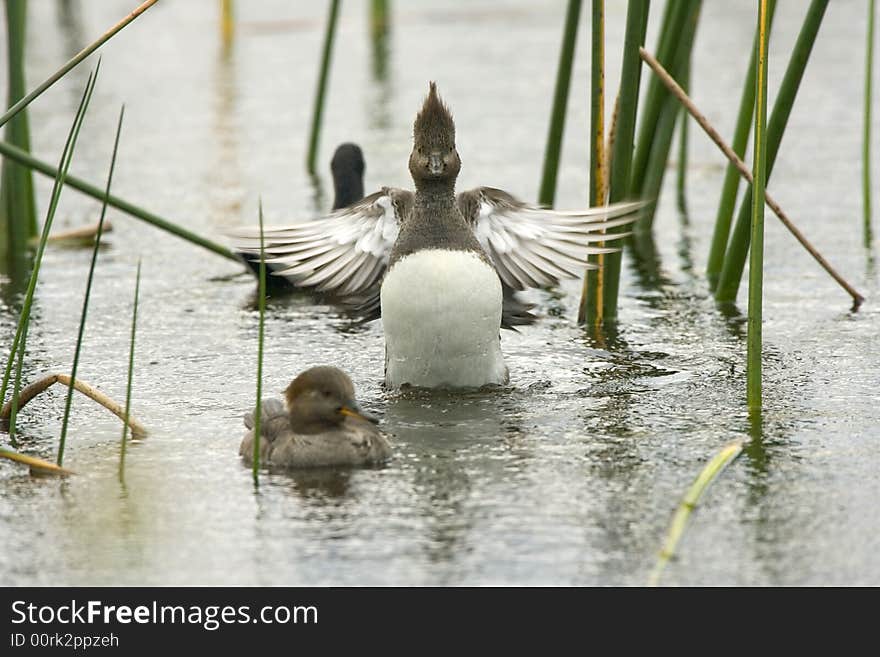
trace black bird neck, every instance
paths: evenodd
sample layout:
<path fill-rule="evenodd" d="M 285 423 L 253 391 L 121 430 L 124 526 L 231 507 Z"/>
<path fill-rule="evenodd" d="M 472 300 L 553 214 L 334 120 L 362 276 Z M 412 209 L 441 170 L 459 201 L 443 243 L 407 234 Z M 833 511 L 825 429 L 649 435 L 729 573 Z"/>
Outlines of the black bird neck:
<path fill-rule="evenodd" d="M 364 195 L 363 176 L 353 171 L 334 176 L 334 197 L 333 210 L 337 210 L 341 208 L 346 207 L 362 199 Z"/>

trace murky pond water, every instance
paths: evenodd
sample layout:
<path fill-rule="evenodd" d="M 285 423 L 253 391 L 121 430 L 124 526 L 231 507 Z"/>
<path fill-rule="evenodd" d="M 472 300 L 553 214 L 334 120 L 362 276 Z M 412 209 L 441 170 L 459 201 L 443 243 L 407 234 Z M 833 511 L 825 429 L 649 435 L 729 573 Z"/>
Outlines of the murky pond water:
<path fill-rule="evenodd" d="M 271 298 L 267 315 L 265 390 L 280 391 L 298 371 L 317 362 L 343 366 L 355 380 L 363 406 L 381 414 L 396 443 L 396 458 L 384 469 L 263 476 L 258 492 L 237 456 L 242 415 L 254 401 L 257 320 L 253 281 L 234 264 L 116 212 L 97 269 L 80 377 L 123 399 L 135 264 L 144 259 L 133 410 L 152 434 L 128 451 L 126 486 L 117 483 L 119 423 L 85 398 L 76 398 L 65 463 L 79 474 L 67 480 L 32 479 L 17 465 L 0 461 L 0 584 L 644 584 L 675 506 L 705 461 L 730 439 L 747 437 L 744 318 L 717 311 L 703 276 L 723 169 L 713 145 L 692 130 L 686 219 L 675 208 L 672 169 L 656 220 L 659 271 L 646 273 L 624 260 L 619 336 L 600 344 L 575 325 L 579 284 L 532 294 L 545 320 L 502 339 L 512 381 L 500 393 L 390 395 L 381 387 L 383 342 L 379 323 L 356 330 L 332 308 L 303 297 Z M 376 80 L 365 8 L 345 3 L 336 43 L 320 157 L 323 179 L 317 189 L 303 171 L 308 126 L 324 20 L 324 3 L 238 3 L 239 28 L 231 50 L 220 47 L 215 2 L 160 3 L 108 45 L 72 171 L 100 184 L 106 174 L 119 104 L 126 102 L 126 117 L 114 192 L 217 240 L 229 226 L 254 222 L 260 195 L 270 222 L 310 217 L 329 205 L 328 159 L 337 142 L 357 140 L 367 157 L 366 189 L 409 183 L 406 167 L 413 117 L 430 80 L 435 78 L 456 116 L 463 167 L 459 187 L 493 184 L 531 200 L 536 197 L 565 3 L 396 3 L 386 80 Z M 860 162 L 864 6 L 854 1 L 831 3 L 769 187 L 807 234 L 869 299 L 861 312 L 849 313 L 848 298 L 768 214 L 765 283 L 765 399 L 763 436 L 714 484 L 663 579 L 670 584 L 880 584 L 880 403 L 880 317 L 877 275 L 861 237 Z M 753 3 L 705 3 L 694 59 L 694 96 L 723 134 L 731 133 L 754 26 Z M 53 247 L 46 251 L 32 324 L 26 377 L 69 369 L 90 251 Z M 68 3 L 76 11 L 60 14 L 55 3 L 33 3 L 28 33 L 29 81 L 34 84 L 129 9 L 130 2 Z M 556 205 L 578 208 L 586 198 L 588 95 L 587 29 L 581 29 Z M 34 153 L 56 162 L 88 70 L 81 68 L 33 105 Z M 25 450 L 53 458 L 65 394 L 57 389 L 32 402 L 19 417 Z M 771 90 L 778 84 L 804 9 L 796 3 L 779 7 L 771 57 Z M 609 90 L 617 86 L 624 3 L 608 3 Z M 96 219 L 98 205 L 70 190 L 63 195 L 58 228 Z M 5 359 L 21 297 L 4 280 L 0 332 Z M 40 178 L 37 200 L 44 211 L 51 183 Z"/>

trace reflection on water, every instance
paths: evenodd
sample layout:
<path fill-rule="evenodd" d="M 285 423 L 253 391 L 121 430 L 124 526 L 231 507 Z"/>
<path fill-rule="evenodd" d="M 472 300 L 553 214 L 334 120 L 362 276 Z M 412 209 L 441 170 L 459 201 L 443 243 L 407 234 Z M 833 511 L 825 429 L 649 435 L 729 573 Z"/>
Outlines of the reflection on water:
<path fill-rule="evenodd" d="M 880 584 L 876 383 L 880 375 L 879 312 L 870 304 L 851 314 L 839 291 L 774 223 L 767 226 L 765 283 L 765 402 L 762 417 L 750 420 L 745 405 L 745 318 L 741 304 L 716 305 L 702 277 L 723 170 L 713 145 L 694 132 L 689 145 L 688 219 L 677 214 L 671 179 L 658 206 L 654 234 L 624 257 L 619 324 L 599 332 L 574 325 L 581 283 L 527 293 L 542 321 L 501 337 L 512 383 L 499 391 L 459 394 L 391 393 L 382 386 L 384 349 L 380 322 L 360 324 L 326 298 L 272 292 L 267 305 L 264 391 L 276 395 L 301 369 L 323 362 L 349 371 L 365 409 L 379 414 L 395 445 L 395 457 L 382 468 L 263 473 L 258 488 L 238 456 L 243 414 L 254 402 L 257 325 L 254 278 L 236 266 L 119 214 L 98 264 L 80 375 L 117 399 L 124 395 L 128 336 L 117 299 L 129 298 L 134 262 L 145 255 L 132 409 L 151 434 L 127 452 L 125 488 L 118 483 L 119 421 L 86 400 L 75 398 L 65 462 L 79 474 L 67 480 L 29 478 L 16 465 L 0 461 L 0 584 L 644 584 L 676 503 L 706 461 L 731 439 L 750 438 L 743 456 L 712 486 L 663 578 L 669 584 Z M 102 181 L 118 102 L 126 101 L 126 133 L 114 185 L 120 195 L 216 239 L 231 225 L 254 222 L 260 195 L 270 224 L 326 211 L 322 181 L 300 173 L 326 7 L 273 2 L 236 4 L 238 32 L 225 48 L 198 3 L 173 3 L 136 22 L 106 47 L 104 67 L 72 169 L 89 180 Z M 488 10 L 435 0 L 393 9 L 393 26 L 373 34 L 365 9 L 342 13 L 326 110 L 321 176 L 337 142 L 362 141 L 369 161 L 367 186 L 406 185 L 413 114 L 428 79 L 440 80 L 455 113 L 465 166 L 460 185 L 497 184 L 528 198 L 537 181 L 564 7 L 516 0 Z M 841 136 L 819 148 L 812 138 L 788 139 L 777 163 L 776 180 L 803 227 L 870 298 L 879 292 L 872 257 L 850 217 L 858 217 L 858 143 Z M 35 305 L 24 378 L 69 368 L 89 252 L 52 246 L 46 253 Z M 842 3 L 829 9 L 789 131 L 815 137 L 821 116 L 859 125 L 861 83 L 836 74 L 839 51 L 851 60 L 861 11 Z M 744 50 L 752 44 L 753 16 L 733 2 L 706 5 L 693 69 L 698 103 L 730 133 Z M 118 18 L 116 10 L 71 3 L 33 3 L 30 79 L 44 79 L 60 58 Z M 558 198 L 560 207 L 577 207 L 585 195 L 588 60 L 576 61 Z M 81 86 L 76 77 L 33 105 L 34 149 L 41 158 L 58 157 Z M 59 388 L 30 403 L 18 420 L 23 450 L 52 459 L 60 428 L 65 394 Z M 11 342 L 22 291 L 7 281 L 0 282 L 0 353 Z M 782 49 L 797 36 L 801 18 L 795 6 L 778 16 L 774 36 Z M 95 204 L 75 194 L 64 194 L 58 217 L 86 217 Z M 608 39 L 620 42 L 624 16 L 609 4 Z M 505 38 L 485 40 L 487 29 L 501 30 Z"/>

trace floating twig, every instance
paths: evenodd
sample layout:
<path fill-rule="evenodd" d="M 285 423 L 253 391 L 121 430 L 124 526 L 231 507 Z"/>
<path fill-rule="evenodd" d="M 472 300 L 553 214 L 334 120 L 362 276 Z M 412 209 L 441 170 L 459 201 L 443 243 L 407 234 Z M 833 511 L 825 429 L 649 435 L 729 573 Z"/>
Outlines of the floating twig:
<path fill-rule="evenodd" d="M 10 460 L 29 466 L 32 474 L 44 474 L 67 475 L 74 474 L 74 472 L 42 459 L 26 455 L 10 450 L 0 448 L 0 458 L 4 458 Z"/>
<path fill-rule="evenodd" d="M 71 382 L 69 375 L 61 373 L 56 373 L 45 376 L 25 387 L 19 392 L 18 403 L 20 409 L 35 397 L 55 383 L 59 383 L 65 386 L 70 386 Z M 103 406 L 119 418 L 125 422 L 125 411 L 123 406 L 81 379 L 77 379 L 74 383 L 74 388 Z M 133 436 L 137 438 L 144 438 L 148 433 L 145 427 L 133 418 L 129 417 L 128 424 Z M 5 403 L 0 412 L 0 420 L 9 419 L 12 405 L 12 401 Z"/>

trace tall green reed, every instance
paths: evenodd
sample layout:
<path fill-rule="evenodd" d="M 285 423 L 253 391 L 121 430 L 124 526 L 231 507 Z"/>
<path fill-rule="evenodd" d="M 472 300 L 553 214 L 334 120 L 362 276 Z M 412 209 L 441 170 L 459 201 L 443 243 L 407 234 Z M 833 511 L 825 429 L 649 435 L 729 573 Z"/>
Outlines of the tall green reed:
<path fill-rule="evenodd" d="M 542 176 L 539 192 L 538 201 L 543 206 L 552 207 L 554 202 L 557 182 L 557 178 L 571 77 L 572 67 L 581 8 L 581 0 L 569 0 L 566 13 L 562 43 L 560 51 L 550 125 L 547 139 Z"/>
<path fill-rule="evenodd" d="M 627 12 L 622 63 L 621 79 L 610 166 L 609 187 L 609 203 L 625 200 L 629 193 L 633 147 L 641 71 L 639 48 L 644 42 L 649 5 L 648 0 L 629 0 Z M 604 282 L 588 290 L 586 319 L 589 323 L 616 322 L 622 252 L 607 255 L 601 274 Z M 618 228 L 610 232 L 619 232 L 626 229 Z"/>
<path fill-rule="evenodd" d="M 12 274 L 23 273 L 28 241 L 37 233 L 37 222 L 32 171 L 16 163 L 4 159 L 0 168 L 0 263 L 7 263 Z M 25 72 L 26 3 L 19 0 L 6 0 L 8 87 L 8 101 L 13 103 L 23 97 L 26 91 Z M 22 112 L 6 126 L 5 139 L 26 151 L 30 149 L 30 138 L 29 119 L 27 112 Z"/>
<path fill-rule="evenodd" d="M 57 465 L 62 466 L 69 418 L 75 386 L 79 360 L 87 315 L 96 262 L 102 236 L 107 207 L 107 200 L 112 182 L 124 114 L 124 104 L 120 110 L 105 192 L 105 199 L 102 206 L 89 269 L 83 301 L 81 315 L 70 378 L 70 382 L 67 393 L 57 456 Z"/>
<path fill-rule="evenodd" d="M 740 178 L 740 174 L 733 162 L 729 162 L 725 172 L 720 199 L 713 232 L 707 266 L 707 275 L 710 291 L 716 289 L 721 272 L 728 243 Z M 756 30 L 754 41 L 742 91 L 732 143 L 732 148 L 739 158 L 743 158 L 750 132 L 755 103 L 756 75 L 756 61 L 759 35 Z M 771 29 L 776 7 L 776 0 L 771 0 L 768 4 L 768 30 Z"/>
<path fill-rule="evenodd" d="M 321 64 L 315 97 L 307 158 L 307 172 L 313 176 L 317 174 L 317 155 L 320 132 L 332 51 L 332 47 L 338 18 L 339 0 L 331 0 L 323 46 Z"/>
<path fill-rule="evenodd" d="M 760 410 L 762 403 L 762 316 L 763 282 L 764 192 L 767 173 L 767 78 L 769 35 L 768 14 L 768 0 L 759 0 L 758 30 L 760 36 L 757 61 L 755 120 L 753 154 L 752 212 L 748 304 L 747 368 L 747 402 L 750 410 Z"/>
<path fill-rule="evenodd" d="M 124 483 L 124 476 L 126 449 L 126 441 L 129 424 L 131 400 L 131 396 L 134 368 L 135 343 L 139 298 L 139 291 L 141 276 L 141 261 L 139 257 L 137 268 L 130 338 L 129 358 L 126 391 L 126 398 L 120 449 L 120 458 L 118 476 L 120 483 Z"/>
<path fill-rule="evenodd" d="M 604 118 L 605 88 L 605 69 L 604 0 L 592 0 L 591 27 L 591 104 L 590 127 L 590 168 L 589 203 L 591 207 L 605 204 L 607 192 L 607 171 Z M 604 264 L 604 254 L 591 255 L 587 260 L 598 267 L 586 271 L 584 279 L 578 313 L 578 323 L 583 324 L 587 321 L 589 309 L 590 291 L 595 289 L 594 298 L 602 300 L 602 268 Z M 593 324 L 601 324 L 601 302 L 594 305 L 597 312 Z M 596 245 L 604 246 L 603 242 Z"/>
<path fill-rule="evenodd" d="M 12 407 L 10 418 L 9 436 L 14 446 L 17 409 L 17 400 L 21 382 L 21 375 L 33 298 L 45 247 L 63 187 L 62 182 L 70 165 L 81 125 L 86 113 L 100 66 L 100 59 L 94 71 L 89 77 L 74 120 L 70 130 L 63 150 L 48 209 L 24 301 L 15 335 L 0 387 L 0 399 L 5 399 L 10 373 L 17 355 L 17 365 L 12 397 Z"/>
<path fill-rule="evenodd" d="M 630 193 L 638 194 L 641 190 L 648 171 L 650 159 L 656 137 L 657 126 L 664 108 L 667 106 L 668 92 L 654 77 L 648 81 L 643 105 L 639 114 L 640 120 L 638 137 L 636 141 L 631 170 L 630 185 Z M 657 59 L 668 69 L 672 69 L 678 53 L 683 30 L 688 20 L 688 16 L 700 5 L 702 1 L 667 0 L 661 22 L 657 45 L 655 51 Z"/>
<path fill-rule="evenodd" d="M 807 12 L 774 103 L 767 127 L 767 180 L 769 180 L 787 123 L 816 37 L 828 4 L 828 0 L 812 0 Z M 751 225 L 752 189 L 746 190 L 728 247 L 715 295 L 717 300 L 723 302 L 733 302 L 736 298 L 749 249 Z"/>
<path fill-rule="evenodd" d="M 647 153 L 641 172 L 633 171 L 630 193 L 631 198 L 655 199 L 659 196 L 666 170 L 677 117 L 680 110 L 678 102 L 661 83 L 658 78 L 651 76 L 649 90 L 645 103 L 646 109 L 653 90 L 655 108 L 653 114 L 656 118 L 651 129 L 641 131 L 635 154 Z M 686 77 L 702 5 L 701 0 L 693 0 L 688 3 L 681 2 L 677 4 L 689 6 L 681 21 L 670 25 L 669 29 L 675 38 L 660 39 L 661 46 L 672 40 L 673 45 L 666 49 L 673 75 L 680 79 Z M 646 207 L 636 226 L 635 247 L 639 247 L 639 234 L 650 235 L 657 204 L 653 203 Z M 647 115 L 643 120 L 642 128 L 646 127 Z M 658 88 L 663 91 L 654 91 Z"/>

